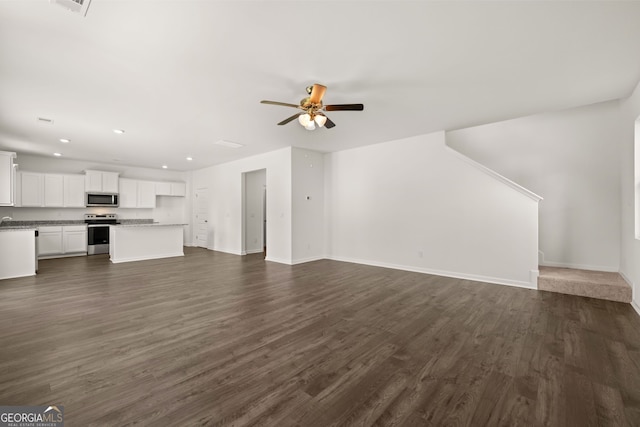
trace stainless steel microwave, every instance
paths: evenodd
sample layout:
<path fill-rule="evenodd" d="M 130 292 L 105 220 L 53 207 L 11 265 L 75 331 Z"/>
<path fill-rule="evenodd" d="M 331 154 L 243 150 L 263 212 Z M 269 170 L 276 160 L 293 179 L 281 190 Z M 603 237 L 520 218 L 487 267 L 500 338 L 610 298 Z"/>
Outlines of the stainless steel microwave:
<path fill-rule="evenodd" d="M 119 195 L 114 193 L 86 193 L 86 207 L 119 207 Z"/>

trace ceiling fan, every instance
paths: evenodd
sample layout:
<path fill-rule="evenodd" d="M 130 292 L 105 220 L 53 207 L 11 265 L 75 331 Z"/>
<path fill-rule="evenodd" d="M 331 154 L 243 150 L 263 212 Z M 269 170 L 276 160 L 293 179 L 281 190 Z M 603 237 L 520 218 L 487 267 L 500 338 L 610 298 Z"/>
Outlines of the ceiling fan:
<path fill-rule="evenodd" d="M 299 105 L 288 103 L 274 101 L 262 100 L 261 103 L 266 104 L 276 105 L 297 108 L 303 110 L 278 123 L 278 125 L 284 125 L 296 119 L 297 118 L 300 124 L 308 130 L 314 130 L 316 126 L 320 127 L 333 128 L 336 124 L 325 115 L 325 111 L 363 111 L 364 107 L 363 104 L 345 104 L 323 105 L 322 100 L 327 87 L 319 84 L 315 84 L 306 88 L 307 92 L 309 96 L 301 100 Z"/>

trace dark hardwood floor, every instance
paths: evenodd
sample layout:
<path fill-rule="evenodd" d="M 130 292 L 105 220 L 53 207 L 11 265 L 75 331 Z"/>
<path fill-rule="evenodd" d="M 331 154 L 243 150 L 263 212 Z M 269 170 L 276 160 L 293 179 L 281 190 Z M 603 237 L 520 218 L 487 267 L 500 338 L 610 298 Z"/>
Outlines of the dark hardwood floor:
<path fill-rule="evenodd" d="M 41 261 L 38 277 L 0 281 L 0 405 L 64 405 L 66 426 L 111 426 L 134 425 L 175 426 L 217 425 L 302 426 L 359 425 L 439 426 L 450 425 L 489 426 L 640 426 L 640 317 L 626 304 L 323 260 L 291 267 L 262 261 L 261 255 L 242 257 L 187 247 L 185 257 L 112 265 L 106 255 Z"/>

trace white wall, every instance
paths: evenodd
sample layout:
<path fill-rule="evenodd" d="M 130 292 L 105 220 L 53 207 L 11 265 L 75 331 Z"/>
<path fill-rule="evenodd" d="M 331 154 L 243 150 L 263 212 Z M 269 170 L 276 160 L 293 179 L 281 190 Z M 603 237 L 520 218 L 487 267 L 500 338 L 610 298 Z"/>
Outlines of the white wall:
<path fill-rule="evenodd" d="M 244 252 L 249 253 L 255 253 L 262 252 L 264 247 L 264 235 L 263 230 L 264 212 L 264 191 L 266 187 L 266 169 L 245 173 L 245 199 L 244 218 L 245 218 L 244 237 L 245 243 Z"/>
<path fill-rule="evenodd" d="M 116 212 L 120 218 L 129 219 L 152 219 L 161 222 L 187 223 L 190 219 L 187 199 L 183 197 L 169 197 L 161 196 L 156 199 L 157 204 L 155 209 L 87 208 L 32 208 L 0 207 L 0 217 L 9 216 L 16 220 L 82 220 L 85 213 Z M 187 188 L 189 192 L 189 173 L 124 166 L 36 156 L 18 153 L 16 161 L 19 165 L 19 170 L 47 173 L 83 174 L 85 169 L 90 169 L 119 172 L 121 177 L 155 181 L 182 181 L 187 182 Z M 190 233 L 185 232 L 185 243 L 190 245 Z"/>
<path fill-rule="evenodd" d="M 620 263 L 620 145 L 619 141 L 620 105 L 617 100 L 569 110 L 542 114 L 455 131 L 447 132 L 447 143 L 453 148 L 544 197 L 540 205 L 540 250 L 545 256 L 540 262 L 545 265 L 614 271 L 618 271 Z"/>
<path fill-rule="evenodd" d="M 335 259 L 520 286 L 535 287 L 537 275 L 537 200 L 496 179 L 480 167 L 476 167 L 446 147 L 442 132 L 327 154 L 325 159 L 327 230 L 327 249 L 329 257 Z"/>
<path fill-rule="evenodd" d="M 640 137 L 640 135 L 634 135 L 635 122 L 640 116 L 640 83 L 636 88 L 631 97 L 622 103 L 622 111 L 623 117 L 621 128 L 622 148 L 620 158 L 622 201 L 621 253 L 620 272 L 633 287 L 633 305 L 640 314 L 640 240 L 635 239 L 635 225 L 636 217 L 640 212 L 636 212 L 634 208 L 634 200 L 636 191 L 634 176 L 634 151 L 639 146 L 634 147 L 634 139 Z M 635 168 L 640 168 L 640 164 L 636 164 Z"/>
<path fill-rule="evenodd" d="M 209 188 L 209 235 L 212 236 L 209 249 L 242 255 L 243 238 L 242 197 L 242 174 L 261 169 L 266 169 L 267 201 L 267 260 L 285 263 L 292 263 L 291 234 L 291 147 L 195 171 L 192 174 L 192 188 Z"/>
<path fill-rule="evenodd" d="M 324 233 L 324 154 L 310 150 L 292 148 L 292 263 L 299 263 L 325 258 Z"/>

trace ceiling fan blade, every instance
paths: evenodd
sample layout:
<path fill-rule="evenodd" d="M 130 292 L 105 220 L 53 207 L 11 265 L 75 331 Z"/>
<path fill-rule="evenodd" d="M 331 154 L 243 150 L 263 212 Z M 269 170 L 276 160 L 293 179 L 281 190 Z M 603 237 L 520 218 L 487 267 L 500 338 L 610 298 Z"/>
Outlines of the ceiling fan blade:
<path fill-rule="evenodd" d="M 327 116 L 326 121 L 324 127 L 326 127 L 328 129 L 332 128 L 336 126 L 334 122 L 330 119 Z"/>
<path fill-rule="evenodd" d="M 300 106 L 299 105 L 281 102 L 274 101 L 262 100 L 261 103 L 266 104 L 283 106 L 296 108 L 300 108 Z"/>
<path fill-rule="evenodd" d="M 323 108 L 327 111 L 363 111 L 364 107 L 363 104 L 337 104 L 335 105 L 327 105 Z"/>
<path fill-rule="evenodd" d="M 325 86 L 318 84 L 314 84 L 308 101 L 314 104 L 319 104 L 321 101 L 325 93 L 327 88 Z"/>
<path fill-rule="evenodd" d="M 278 123 L 278 125 L 284 125 L 298 118 L 300 114 L 301 113 L 296 113 L 290 117 Z"/>

